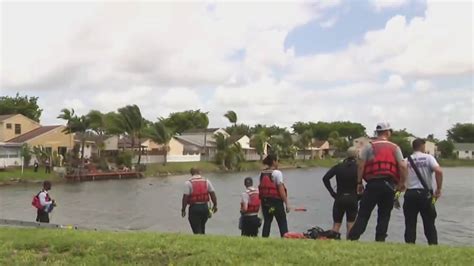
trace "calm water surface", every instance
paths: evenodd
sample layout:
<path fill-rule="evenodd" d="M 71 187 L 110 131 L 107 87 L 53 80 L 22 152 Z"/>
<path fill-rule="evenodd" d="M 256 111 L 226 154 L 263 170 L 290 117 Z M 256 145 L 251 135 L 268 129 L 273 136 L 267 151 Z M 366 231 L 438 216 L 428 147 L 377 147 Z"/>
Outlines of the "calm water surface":
<path fill-rule="evenodd" d="M 180 214 L 183 185 L 188 176 L 174 176 L 163 178 L 147 178 L 136 180 L 116 180 L 55 185 L 50 194 L 58 201 L 58 207 L 52 215 L 52 222 L 62 224 L 75 224 L 90 228 L 121 230 L 137 230 L 191 233 L 187 220 L 182 218 Z M 474 245 L 474 168 L 445 168 L 445 180 L 443 197 L 437 203 L 438 216 L 437 223 L 440 243 L 452 245 Z M 302 232 L 314 225 L 327 229 L 332 227 L 332 199 L 324 187 L 321 179 L 327 169 L 322 168 L 283 170 L 286 179 L 292 207 L 306 207 L 308 212 L 293 212 L 288 215 L 289 231 Z M 212 181 L 217 193 L 219 210 L 207 224 L 207 233 L 212 234 L 239 235 L 238 224 L 240 195 L 243 191 L 243 177 L 254 176 L 256 181 L 258 172 L 219 174 L 205 175 Z M 31 185 L 0 187 L 0 218 L 34 221 L 36 213 L 31 204 L 32 196 L 38 192 L 40 187 Z M 402 210 L 393 210 L 387 241 L 403 242 L 404 222 Z M 376 216 L 374 212 L 366 232 L 362 237 L 363 240 L 374 240 Z M 420 219 L 419 221 L 417 242 L 426 243 Z M 278 236 L 277 227 L 275 223 L 272 229 L 272 236 Z"/>

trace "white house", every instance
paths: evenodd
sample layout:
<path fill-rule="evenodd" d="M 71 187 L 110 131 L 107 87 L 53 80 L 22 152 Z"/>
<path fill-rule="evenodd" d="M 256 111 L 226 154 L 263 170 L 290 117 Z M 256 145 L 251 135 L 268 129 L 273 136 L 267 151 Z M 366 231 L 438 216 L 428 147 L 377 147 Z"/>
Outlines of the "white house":
<path fill-rule="evenodd" d="M 6 167 L 15 166 L 21 166 L 21 144 L 0 142 L 0 169 L 5 169 Z"/>
<path fill-rule="evenodd" d="M 458 159 L 474 159 L 474 143 L 454 143 L 454 152 L 456 155 Z"/>

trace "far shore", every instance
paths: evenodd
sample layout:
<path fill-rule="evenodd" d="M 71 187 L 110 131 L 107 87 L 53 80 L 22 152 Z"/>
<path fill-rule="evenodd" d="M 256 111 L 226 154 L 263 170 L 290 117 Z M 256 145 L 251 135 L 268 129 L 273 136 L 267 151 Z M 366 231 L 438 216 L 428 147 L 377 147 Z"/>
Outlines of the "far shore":
<path fill-rule="evenodd" d="M 218 164 L 211 162 L 184 162 L 161 164 L 148 164 L 143 176 L 148 177 L 159 177 L 183 175 L 188 175 L 190 167 L 196 167 L 202 170 L 202 172 L 207 174 L 214 173 L 235 173 L 249 171 L 257 171 L 264 168 L 260 161 L 254 162 L 244 162 L 239 169 L 231 169 L 233 170 L 224 169 Z M 0 171 L 0 186 L 26 184 L 39 184 L 44 180 L 49 180 L 55 183 L 64 183 L 68 181 L 55 173 L 45 173 L 44 168 L 40 168 L 38 172 L 34 172 L 32 167 L 24 168 L 24 174 L 21 173 L 21 168 L 11 168 L 6 170 Z M 330 158 L 318 160 L 281 160 L 279 168 L 282 169 L 313 168 L 321 167 L 322 168 L 329 168 L 339 162 L 341 158 Z M 442 167 L 474 167 L 474 160 L 443 159 L 439 161 Z"/>

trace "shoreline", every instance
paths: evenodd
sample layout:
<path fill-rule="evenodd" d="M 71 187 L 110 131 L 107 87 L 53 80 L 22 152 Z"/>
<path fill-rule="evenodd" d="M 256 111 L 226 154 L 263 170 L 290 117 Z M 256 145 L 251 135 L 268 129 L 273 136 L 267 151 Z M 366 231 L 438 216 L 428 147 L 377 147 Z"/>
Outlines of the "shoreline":
<path fill-rule="evenodd" d="M 167 165 L 157 164 L 151 164 L 147 165 L 147 170 L 143 172 L 145 178 L 150 177 L 156 178 L 165 177 L 184 175 L 188 174 L 191 167 L 198 167 L 205 173 L 217 174 L 232 173 L 236 173 L 250 171 L 260 171 L 264 166 L 258 161 L 256 162 L 244 162 L 239 170 L 231 170 L 223 169 L 218 165 L 212 162 L 191 162 L 169 163 Z M 25 177 L 21 177 L 19 171 L 12 172 L 12 177 L 7 177 L 0 178 L 0 187 L 35 184 L 41 184 L 45 180 L 49 180 L 56 184 L 71 183 L 75 183 L 78 181 L 70 181 L 65 179 L 54 173 L 47 176 L 43 173 L 34 173 L 30 171 L 26 171 Z M 299 169 L 317 168 L 321 167 L 325 168 L 329 168 L 339 162 L 342 159 L 336 158 L 329 158 L 331 159 L 313 160 L 301 160 L 295 161 L 283 160 L 280 164 L 279 168 L 284 170 Z M 474 161 L 454 160 L 445 160 L 439 160 L 441 167 L 452 168 L 460 167 L 474 168 Z M 34 175 L 40 175 L 35 177 L 28 177 Z"/>

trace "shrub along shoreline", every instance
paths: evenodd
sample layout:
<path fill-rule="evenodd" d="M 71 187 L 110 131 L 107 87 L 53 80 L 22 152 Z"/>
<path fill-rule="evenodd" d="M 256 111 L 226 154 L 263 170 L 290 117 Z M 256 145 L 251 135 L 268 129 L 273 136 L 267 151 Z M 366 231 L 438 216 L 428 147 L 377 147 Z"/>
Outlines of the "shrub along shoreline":
<path fill-rule="evenodd" d="M 102 232 L 69 230 L 10 228 L 0 227 L 0 265 L 36 265 L 40 264 L 69 265 L 258 265 L 414 265 L 471 265 L 474 258 L 474 247 L 458 247 L 415 245 L 324 240 L 295 240 L 272 238 L 268 239 L 220 236 L 198 236 L 178 234 L 168 234 L 145 232 Z"/>

